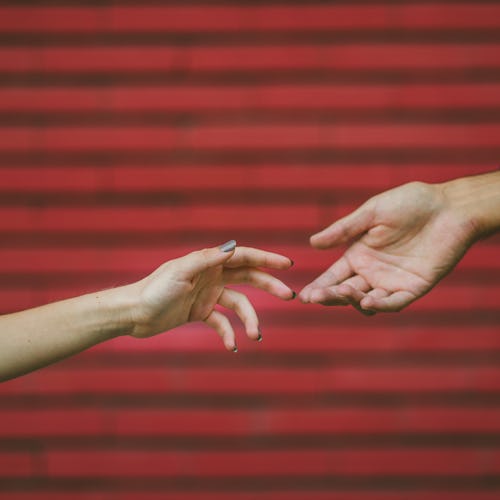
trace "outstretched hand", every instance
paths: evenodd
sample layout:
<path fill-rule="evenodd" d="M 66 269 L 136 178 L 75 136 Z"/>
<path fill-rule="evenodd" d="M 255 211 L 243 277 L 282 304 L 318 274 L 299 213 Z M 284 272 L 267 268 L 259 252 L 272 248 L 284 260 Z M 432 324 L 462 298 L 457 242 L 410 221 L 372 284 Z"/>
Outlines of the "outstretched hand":
<path fill-rule="evenodd" d="M 356 210 L 327 228 L 311 237 L 311 245 L 321 250 L 343 245 L 348 245 L 344 255 L 322 274 L 300 292 L 299 297 L 304 303 L 319 303 L 325 305 L 352 305 L 365 314 L 399 311 L 429 291 L 440 280 L 453 269 L 472 243 L 473 229 L 468 221 L 457 211 L 452 209 L 440 185 L 431 185 L 418 182 L 413 182 L 380 194 L 370 199 Z"/>
<path fill-rule="evenodd" d="M 273 253 L 252 248 L 236 247 L 236 242 L 232 241 L 222 246 L 193 252 L 183 257 L 166 262 L 143 280 L 128 286 L 131 297 L 137 297 L 138 305 L 134 308 L 135 312 L 133 320 L 135 326 L 132 335 L 136 337 L 148 337 L 171 329 L 187 322 L 202 321 L 217 331 L 227 350 L 237 351 L 234 331 L 227 317 L 221 312 L 215 309 L 216 305 L 235 311 L 245 326 L 247 335 L 254 340 L 261 340 L 258 317 L 248 298 L 241 293 L 225 286 L 231 284 L 248 284 L 268 292 L 284 300 L 295 298 L 295 294 L 285 283 L 258 268 L 287 269 L 293 264 L 289 258 Z"/>

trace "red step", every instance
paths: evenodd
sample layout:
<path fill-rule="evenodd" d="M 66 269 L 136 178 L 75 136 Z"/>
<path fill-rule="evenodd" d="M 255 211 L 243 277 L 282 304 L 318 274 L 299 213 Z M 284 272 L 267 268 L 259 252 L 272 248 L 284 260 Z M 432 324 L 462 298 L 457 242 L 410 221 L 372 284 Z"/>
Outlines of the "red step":
<path fill-rule="evenodd" d="M 465 491 L 447 490 L 431 491 L 427 489 L 419 489 L 419 491 L 408 491 L 407 487 L 391 486 L 390 490 L 377 487 L 376 491 L 358 490 L 351 490 L 347 491 L 340 486 L 337 490 L 327 486 L 322 492 L 316 485 L 312 490 L 302 488 L 298 491 L 291 491 L 287 488 L 280 489 L 274 488 L 258 492 L 259 500 L 304 500 L 305 496 L 309 500 L 402 500 L 422 500 L 424 494 L 426 500 L 498 500 L 498 492 L 469 488 Z M 198 491 L 182 491 L 178 490 L 166 492 L 163 487 L 161 492 L 151 491 L 129 492 L 118 488 L 112 491 L 106 491 L 105 496 L 106 500 L 164 500 L 166 494 L 175 495 L 175 500 L 199 500 L 201 495 L 206 500 L 255 500 L 255 492 L 246 492 L 241 490 L 228 492 L 217 489 Z M 72 489 L 68 486 L 66 490 L 61 491 L 62 487 L 58 484 L 54 489 L 36 491 L 36 500 L 66 500 L 70 497 L 74 500 L 102 500 L 103 496 L 102 491 L 87 491 L 83 492 Z M 33 500 L 33 491 L 8 490 L 9 500 Z"/>
<path fill-rule="evenodd" d="M 0 47 L 0 71 L 21 73 L 32 72 L 74 72 L 153 71 L 171 72 L 180 70 L 196 72 L 278 70 L 306 71 L 317 70 L 370 70 L 397 69 L 401 70 L 444 69 L 491 69 L 500 67 L 500 45 L 491 43 L 476 44 L 444 43 L 440 44 L 392 43 L 345 43 L 337 45 L 292 45 L 288 44 L 261 46 L 250 45 L 218 46 L 171 46 L 143 45 L 86 47 L 45 47 L 37 48 L 18 46 Z"/>
<path fill-rule="evenodd" d="M 251 395 L 307 393 L 311 395 L 369 393 L 399 393 L 403 394 L 445 392 L 500 393 L 500 370 L 494 367 L 477 365 L 439 366 L 442 361 L 416 366 L 365 366 L 365 362 L 359 361 L 346 365 L 335 366 L 335 362 L 318 368 L 304 367 L 285 368 L 247 367 L 228 367 L 195 369 L 191 366 L 184 368 L 137 367 L 123 368 L 62 368 L 46 369 L 30 376 L 29 380 L 15 379 L 0 386 L 0 395 L 21 394 L 68 394 L 77 395 L 82 393 L 107 394 L 226 394 Z"/>
<path fill-rule="evenodd" d="M 500 85 L 493 83 L 473 83 L 469 84 L 438 84 L 362 85 L 318 84 L 254 86 L 202 86 L 120 87 L 0 87 L 0 112 L 97 112 L 166 112 L 217 113 L 231 111 L 246 111 L 263 110 L 268 111 L 317 110 L 377 110 L 381 111 L 430 109 L 434 110 L 475 109 L 489 110 L 500 107 Z"/>
<path fill-rule="evenodd" d="M 351 433 L 358 435 L 401 434 L 438 432 L 443 435 L 461 433 L 487 434 L 500 432 L 500 409 L 492 407 L 470 408 L 466 407 L 413 407 L 376 409 L 369 407 L 317 409 L 252 409 L 246 410 L 218 409 L 183 409 L 179 408 L 157 409 L 127 408 L 111 410 L 97 409 L 46 409 L 16 410 L 8 408 L 2 411 L 0 433 L 0 438 L 66 436 L 137 436 L 233 436 L 309 434 L 318 435 Z"/>
<path fill-rule="evenodd" d="M 457 124 L 445 125 L 429 123 L 425 124 L 369 124 L 363 125 L 331 124 L 293 125 L 282 124 L 270 125 L 201 125 L 194 127 L 47 127 L 0 127 L 0 152 L 34 152 L 38 153 L 92 151 L 170 151 L 178 149 L 213 150 L 273 150 L 328 149 L 334 151 L 338 149 L 373 149 L 470 148 L 500 148 L 500 124 Z"/>
<path fill-rule="evenodd" d="M 186 190 L 197 195 L 224 190 L 243 192 L 258 189 L 266 193 L 290 190 L 315 190 L 319 193 L 307 192 L 323 204 L 330 199 L 334 203 L 337 190 L 353 190 L 351 196 L 355 196 L 358 190 L 367 190 L 373 194 L 410 181 L 419 180 L 432 183 L 441 182 L 454 178 L 483 173 L 495 169 L 494 165 L 467 165 L 463 166 L 440 164 L 371 165 L 359 164 L 305 164 L 281 165 L 262 163 L 250 166 L 236 164 L 228 166 L 208 165 L 182 165 L 134 166 L 126 165 L 114 167 L 69 165 L 64 167 L 40 166 L 9 166 L 7 161 L 0 168 L 0 193 L 11 194 L 15 192 L 40 194 L 57 192 L 70 193 L 132 193 L 137 192 L 166 193 L 179 192 L 186 196 Z M 332 190 L 331 197 L 325 199 L 319 194 L 326 190 Z"/>
<path fill-rule="evenodd" d="M 326 450 L 291 449 L 274 451 L 161 451 L 149 450 L 85 451 L 50 451 L 45 454 L 47 477 L 121 477 L 125 474 L 129 477 L 180 477 L 184 476 L 207 477 L 282 476 L 287 475 L 313 477 L 344 475 L 360 477 L 377 475 L 432 476 L 450 476 L 473 477 L 498 474 L 500 470 L 500 449 L 463 449 L 454 448 L 398 449 L 386 448 L 382 449 Z"/>
<path fill-rule="evenodd" d="M 166 232 L 176 230 L 199 230 L 208 231 L 212 230 L 277 229 L 292 228 L 296 230 L 301 229 L 312 231 L 319 227 L 321 208 L 312 204 L 296 205 L 287 203 L 282 205 L 227 205 L 150 207 L 146 206 L 130 207 L 117 206 L 113 207 L 99 206 L 85 207 L 50 207 L 46 208 L 14 207 L 0 207 L 0 231 L 14 231 L 19 232 L 39 230 L 65 232 L 85 231 L 102 232 L 138 231 L 143 232 L 157 231 Z"/>
<path fill-rule="evenodd" d="M 500 27 L 500 10 L 498 5 L 483 2 L 473 5 L 437 2 L 430 4 L 401 4 L 381 3 L 377 5 L 327 5 L 321 4 L 289 5 L 201 6 L 159 6 L 65 7 L 54 6 L 4 7 L 0 8 L 0 28 L 3 32 L 16 33 L 42 32 L 49 33 L 92 33 L 96 31 L 127 32 L 160 31 L 188 33 L 209 32 L 213 31 L 235 33 L 248 30 L 260 32 L 319 30 L 352 30 L 431 29 L 449 30 L 462 29 L 495 28 Z"/>

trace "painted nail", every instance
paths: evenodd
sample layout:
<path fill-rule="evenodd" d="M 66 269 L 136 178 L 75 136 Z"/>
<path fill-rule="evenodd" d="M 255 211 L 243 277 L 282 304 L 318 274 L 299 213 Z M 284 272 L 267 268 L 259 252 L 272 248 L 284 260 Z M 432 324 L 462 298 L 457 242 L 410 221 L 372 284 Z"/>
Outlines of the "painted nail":
<path fill-rule="evenodd" d="M 291 300 L 295 299 L 297 295 L 295 291 L 292 291 L 292 298 L 289 300 Z"/>
<path fill-rule="evenodd" d="M 235 240 L 231 240 L 219 246 L 219 249 L 223 252 L 230 252 L 234 250 L 236 246 L 236 242 Z"/>
<path fill-rule="evenodd" d="M 238 352 L 238 348 L 235 346 L 233 349 L 233 353 L 237 353 Z"/>
<path fill-rule="evenodd" d="M 259 329 L 259 334 L 256 340 L 259 342 L 262 342 L 263 338 L 261 333 Z"/>
<path fill-rule="evenodd" d="M 291 263 L 291 266 L 294 266 L 294 260 L 290 259 L 289 259 Z"/>

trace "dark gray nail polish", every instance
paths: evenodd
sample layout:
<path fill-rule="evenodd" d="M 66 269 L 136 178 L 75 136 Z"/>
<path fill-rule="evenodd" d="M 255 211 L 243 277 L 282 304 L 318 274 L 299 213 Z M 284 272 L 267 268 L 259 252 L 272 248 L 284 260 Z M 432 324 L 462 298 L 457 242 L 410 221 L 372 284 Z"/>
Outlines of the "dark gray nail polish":
<path fill-rule="evenodd" d="M 261 333 L 259 331 L 259 335 L 257 339 L 255 339 L 259 342 L 262 342 L 263 338 Z"/>
<path fill-rule="evenodd" d="M 234 250 L 236 246 L 236 242 L 235 240 L 231 240 L 219 246 L 219 249 L 223 252 L 230 252 Z"/>
<path fill-rule="evenodd" d="M 238 352 L 238 348 L 235 346 L 233 349 L 233 353 L 237 353 Z"/>
<path fill-rule="evenodd" d="M 292 298 L 289 300 L 291 300 L 295 299 L 297 295 L 295 291 L 292 291 Z"/>

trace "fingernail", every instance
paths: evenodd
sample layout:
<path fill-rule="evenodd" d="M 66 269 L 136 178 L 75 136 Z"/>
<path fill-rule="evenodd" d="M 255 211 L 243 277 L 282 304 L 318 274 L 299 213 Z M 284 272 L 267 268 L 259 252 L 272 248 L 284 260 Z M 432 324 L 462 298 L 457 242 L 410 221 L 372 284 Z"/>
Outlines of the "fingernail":
<path fill-rule="evenodd" d="M 234 250 L 236 246 L 236 242 L 235 240 L 231 240 L 219 246 L 219 249 L 223 252 L 230 252 Z"/>
<path fill-rule="evenodd" d="M 292 298 L 289 300 L 291 300 L 295 299 L 297 295 L 295 291 L 292 291 Z"/>
<path fill-rule="evenodd" d="M 289 259 L 291 263 L 291 266 L 295 265 L 294 264 L 294 260 L 290 259 Z"/>
<path fill-rule="evenodd" d="M 257 340 L 258 342 L 262 342 L 263 338 L 261 333 L 259 329 L 259 334 Z"/>
<path fill-rule="evenodd" d="M 237 353 L 238 351 L 238 349 L 236 345 L 233 349 L 233 353 Z"/>

